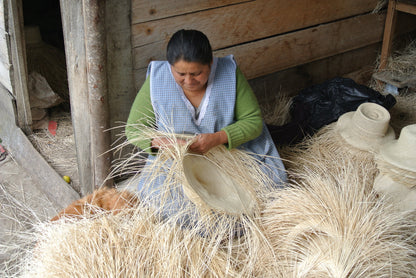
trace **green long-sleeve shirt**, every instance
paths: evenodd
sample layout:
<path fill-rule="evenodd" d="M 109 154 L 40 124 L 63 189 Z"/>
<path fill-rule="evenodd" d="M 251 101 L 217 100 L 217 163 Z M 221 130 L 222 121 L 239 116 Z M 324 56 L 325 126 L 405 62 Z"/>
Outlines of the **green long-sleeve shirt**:
<path fill-rule="evenodd" d="M 261 134 L 263 125 L 262 117 L 260 108 L 256 98 L 248 82 L 237 66 L 236 73 L 236 99 L 234 113 L 235 122 L 221 129 L 226 132 L 228 139 L 227 149 L 234 148 L 257 137 Z M 149 126 L 154 122 L 155 116 L 150 96 L 150 78 L 148 77 L 136 97 L 131 108 L 126 127 L 126 137 L 131 143 L 143 150 L 150 151 L 151 143 L 151 139 L 147 138 L 143 138 L 143 140 L 137 140 L 141 135 L 139 127 L 144 125 Z"/>

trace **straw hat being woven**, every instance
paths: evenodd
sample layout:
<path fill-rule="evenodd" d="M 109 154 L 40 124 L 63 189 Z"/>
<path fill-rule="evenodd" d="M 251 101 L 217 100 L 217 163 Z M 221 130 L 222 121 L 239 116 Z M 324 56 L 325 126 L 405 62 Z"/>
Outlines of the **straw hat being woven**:
<path fill-rule="evenodd" d="M 391 140 L 387 141 L 382 145 L 380 149 L 379 158 L 399 168 L 416 173 L 416 124 L 406 126 L 401 130 L 399 138 L 396 140 Z"/>
<path fill-rule="evenodd" d="M 225 172 L 215 163 L 204 156 L 187 153 L 183 159 L 183 168 L 187 183 L 184 187 L 184 192 L 191 201 L 198 205 L 207 205 L 211 208 L 218 211 L 236 215 L 241 214 L 251 214 L 255 206 L 256 200 L 253 192 L 244 187 L 225 174 Z"/>
<path fill-rule="evenodd" d="M 377 152 L 382 143 L 395 139 L 395 133 L 393 129 L 389 124 L 390 120 L 390 114 L 384 107 L 375 103 L 362 103 L 357 109 L 357 110 L 343 114 L 338 120 L 336 126 L 337 130 L 347 143 L 361 150 L 368 151 Z"/>

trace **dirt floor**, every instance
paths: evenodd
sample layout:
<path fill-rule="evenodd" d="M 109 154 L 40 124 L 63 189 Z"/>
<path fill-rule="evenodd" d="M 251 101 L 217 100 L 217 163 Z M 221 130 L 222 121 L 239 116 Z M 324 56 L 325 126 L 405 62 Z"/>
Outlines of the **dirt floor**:
<path fill-rule="evenodd" d="M 14 262 L 19 253 L 19 248 L 25 248 L 25 234 L 32 229 L 34 224 L 47 220 L 54 216 L 57 212 L 57 210 L 41 191 L 37 189 L 36 181 L 29 176 L 13 159 L 8 153 L 6 160 L 0 161 L 0 277 L 12 277 L 14 273 Z"/>
<path fill-rule="evenodd" d="M 53 217 L 61 209 L 54 206 L 41 190 L 37 180 L 32 178 L 13 158 L 8 152 L 5 159 L 0 162 L 0 277 L 14 277 L 14 271 L 16 256 L 22 253 L 18 250 L 27 246 L 25 235 L 33 229 L 34 225 L 49 219 Z M 76 158 L 72 126 L 69 112 L 64 112 L 61 110 L 51 110 L 48 120 L 57 122 L 56 134 L 52 135 L 47 128 L 37 130 L 32 134 L 28 136 L 33 145 L 54 169 L 61 175 L 67 175 L 71 177 L 73 186 L 77 187 L 78 183 L 78 177 L 76 165 Z"/>

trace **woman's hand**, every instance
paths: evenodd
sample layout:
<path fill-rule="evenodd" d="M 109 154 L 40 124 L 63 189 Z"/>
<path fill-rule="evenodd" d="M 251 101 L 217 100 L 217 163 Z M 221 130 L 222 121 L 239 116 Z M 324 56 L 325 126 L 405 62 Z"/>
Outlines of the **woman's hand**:
<path fill-rule="evenodd" d="M 228 143 L 228 139 L 227 135 L 224 131 L 220 131 L 215 133 L 211 133 L 199 134 L 195 142 L 189 146 L 189 150 L 195 153 L 202 154 L 206 153 L 207 152 L 212 148 L 219 145 Z"/>

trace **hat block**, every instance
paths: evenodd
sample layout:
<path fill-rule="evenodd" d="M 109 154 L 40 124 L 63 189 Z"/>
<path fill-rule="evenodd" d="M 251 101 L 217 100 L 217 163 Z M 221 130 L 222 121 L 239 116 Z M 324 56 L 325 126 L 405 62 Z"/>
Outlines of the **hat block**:
<path fill-rule="evenodd" d="M 358 107 L 356 111 L 348 112 L 342 115 L 337 122 L 336 128 L 339 133 L 345 140 L 348 144 L 361 150 L 374 152 L 378 151 L 381 144 L 385 141 L 395 139 L 395 134 L 393 128 L 389 125 L 390 119 L 390 113 L 382 106 L 375 103 L 370 103 L 363 103 Z"/>

